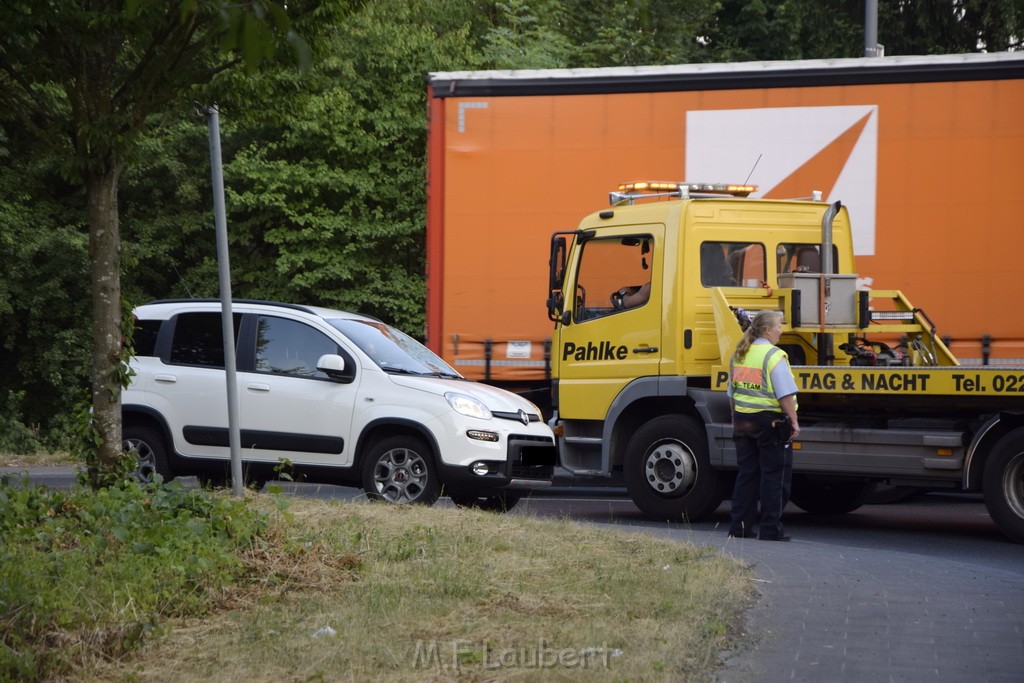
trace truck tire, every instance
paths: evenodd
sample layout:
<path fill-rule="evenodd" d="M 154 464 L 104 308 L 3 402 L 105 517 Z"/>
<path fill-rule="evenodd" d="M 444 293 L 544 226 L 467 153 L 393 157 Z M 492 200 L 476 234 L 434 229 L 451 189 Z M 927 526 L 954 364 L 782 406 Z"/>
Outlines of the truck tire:
<path fill-rule="evenodd" d="M 1013 541 L 1024 543 L 1024 428 L 1019 428 L 1010 432 L 999 441 L 993 449 L 986 463 L 983 478 L 983 498 L 989 513 L 999 529 Z"/>
<path fill-rule="evenodd" d="M 796 475 L 793 479 L 790 501 L 795 505 L 808 513 L 824 515 L 838 515 L 854 511 L 864 505 L 875 489 L 874 483 L 855 481 L 831 481 Z"/>
<path fill-rule="evenodd" d="M 433 463 L 433 455 L 424 440 L 415 436 L 397 435 L 380 440 L 370 448 L 364 461 L 362 481 L 364 490 L 371 499 L 382 500 L 403 504 L 433 505 L 441 493 L 438 473 Z"/>
<path fill-rule="evenodd" d="M 652 419 L 637 430 L 629 441 L 625 453 L 623 474 L 627 489 L 633 501 L 647 517 L 660 521 L 699 521 L 714 512 L 723 500 L 728 478 L 710 466 L 706 433 L 701 425 L 691 418 L 678 415 L 667 415 Z"/>
<path fill-rule="evenodd" d="M 122 441 L 122 450 L 133 455 L 136 461 L 136 468 L 132 476 L 140 483 L 147 484 L 154 482 L 154 474 L 160 474 L 164 481 L 169 481 L 175 477 L 169 465 L 166 445 L 163 438 L 155 431 L 148 427 L 136 425 L 127 425 L 123 428 Z"/>

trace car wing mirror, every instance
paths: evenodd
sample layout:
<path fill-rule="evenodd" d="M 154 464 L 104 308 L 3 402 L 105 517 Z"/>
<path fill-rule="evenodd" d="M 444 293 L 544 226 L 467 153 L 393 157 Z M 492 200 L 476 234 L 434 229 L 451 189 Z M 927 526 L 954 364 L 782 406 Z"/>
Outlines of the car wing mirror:
<path fill-rule="evenodd" d="M 343 380 L 348 379 L 345 375 L 346 364 L 344 360 L 340 355 L 334 354 L 324 354 L 319 359 L 317 363 L 317 369 L 325 374 L 330 378 L 336 380 Z"/>

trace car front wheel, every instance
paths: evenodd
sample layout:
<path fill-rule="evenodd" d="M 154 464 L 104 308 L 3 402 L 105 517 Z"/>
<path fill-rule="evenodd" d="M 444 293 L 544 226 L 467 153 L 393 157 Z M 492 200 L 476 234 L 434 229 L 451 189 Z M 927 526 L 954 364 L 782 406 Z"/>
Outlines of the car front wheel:
<path fill-rule="evenodd" d="M 431 505 L 439 498 L 440 484 L 431 451 L 422 439 L 412 436 L 394 436 L 379 441 L 370 449 L 364 462 L 362 480 L 364 490 L 370 498 L 402 504 L 414 504 Z"/>

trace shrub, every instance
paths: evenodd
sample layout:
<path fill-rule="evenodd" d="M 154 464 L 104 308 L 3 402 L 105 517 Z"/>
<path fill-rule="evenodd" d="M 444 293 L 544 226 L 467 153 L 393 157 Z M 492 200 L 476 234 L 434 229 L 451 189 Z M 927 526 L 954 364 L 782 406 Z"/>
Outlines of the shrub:
<path fill-rule="evenodd" d="M 240 556 L 265 529 L 266 518 L 249 508 L 244 501 L 201 490 L 187 490 L 178 483 L 139 486 L 129 483 L 93 491 L 81 487 L 68 492 L 32 487 L 26 479 L 20 483 L 0 482 L 0 680 L 33 680 L 53 678 L 96 656 L 115 657 L 138 646 L 165 617 L 204 615 L 222 592 L 246 572 Z"/>
<path fill-rule="evenodd" d="M 4 452 L 22 455 L 38 451 L 41 446 L 38 438 L 35 432 L 20 421 L 24 392 L 7 391 L 6 397 L 0 396 L 0 452 Z"/>

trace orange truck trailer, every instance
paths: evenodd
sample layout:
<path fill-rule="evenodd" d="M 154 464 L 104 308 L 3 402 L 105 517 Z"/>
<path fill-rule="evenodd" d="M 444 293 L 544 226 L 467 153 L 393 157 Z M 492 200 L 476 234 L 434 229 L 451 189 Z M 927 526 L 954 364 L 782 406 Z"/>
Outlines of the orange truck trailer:
<path fill-rule="evenodd" d="M 823 202 L 840 198 L 851 216 L 859 289 L 903 290 L 940 325 L 938 334 L 962 364 L 1024 365 L 1024 258 L 1024 53 L 978 54 L 588 69 L 431 73 L 429 80 L 427 261 L 427 343 L 467 377 L 510 387 L 544 405 L 550 382 L 552 325 L 544 312 L 550 234 L 574 225 L 618 184 L 638 177 L 759 185 L 755 198 L 804 198 L 818 191 Z"/>

